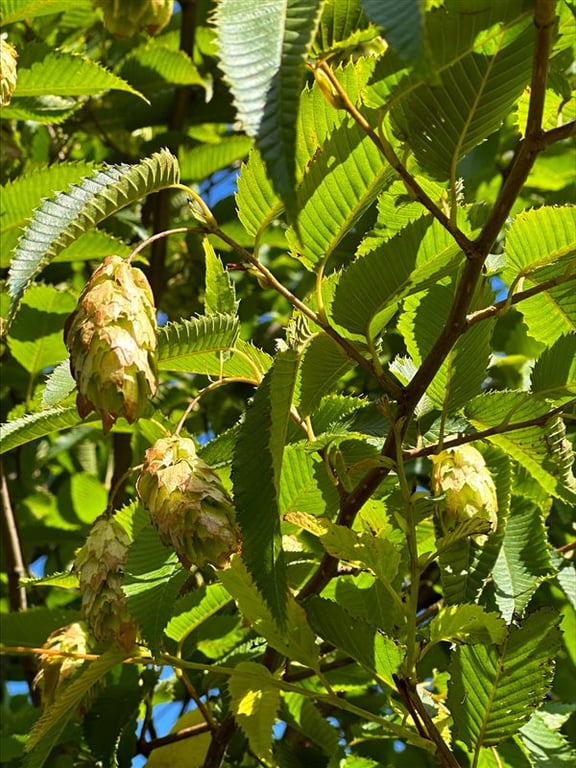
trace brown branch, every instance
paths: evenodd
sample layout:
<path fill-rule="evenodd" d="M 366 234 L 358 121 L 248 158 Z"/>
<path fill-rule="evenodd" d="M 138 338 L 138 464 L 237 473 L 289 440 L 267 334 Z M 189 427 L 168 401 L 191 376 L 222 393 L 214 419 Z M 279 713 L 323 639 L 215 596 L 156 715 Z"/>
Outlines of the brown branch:
<path fill-rule="evenodd" d="M 501 434 L 533 426 L 543 426 L 554 416 L 560 414 L 564 410 L 572 405 L 576 404 L 576 398 L 540 416 L 520 422 L 509 423 L 505 422 L 485 430 L 443 441 L 442 446 L 443 449 L 450 448 L 488 438 L 492 436 Z M 426 447 L 408 450 L 402 453 L 406 459 L 413 459 L 419 457 L 434 455 L 438 450 L 438 444 Z"/>
<path fill-rule="evenodd" d="M 576 137 L 576 120 L 572 120 L 562 125 L 544 132 L 541 138 L 542 148 L 546 148 L 554 143 L 571 138 Z"/>
<path fill-rule="evenodd" d="M 392 675 L 399 694 L 410 714 L 421 736 L 430 740 L 436 745 L 436 756 L 443 768 L 461 768 L 439 732 L 427 711 L 414 686 L 409 680 L 397 675 Z"/>
<path fill-rule="evenodd" d="M 24 611 L 28 608 L 25 588 L 20 585 L 20 580 L 27 575 L 27 571 L 22 551 L 16 519 L 14 515 L 2 460 L 0 458 L 0 488 L 2 540 L 6 563 L 10 609 L 14 611 Z"/>
<path fill-rule="evenodd" d="M 159 301 L 167 282 L 166 262 L 167 250 L 167 240 L 163 238 L 154 242 L 151 247 L 150 281 L 155 297 Z M 181 20 L 179 49 L 192 57 L 195 39 L 196 23 L 196 0 L 181 0 Z M 168 131 L 181 131 L 186 123 L 186 118 L 191 102 L 195 86 L 181 86 L 176 88 L 168 123 Z M 153 231 L 158 233 L 168 229 L 170 221 L 170 204 L 171 194 L 170 190 L 161 190 L 152 198 L 152 219 Z M 174 150 L 177 148 L 168 144 L 168 148 Z"/>
<path fill-rule="evenodd" d="M 559 276 L 552 278 L 534 286 L 527 290 L 516 293 L 512 297 L 496 302 L 492 305 L 468 314 L 466 318 L 466 324 L 467 328 L 483 320 L 494 316 L 511 305 L 515 305 L 523 301 L 548 290 L 558 285 L 568 283 L 576 280 L 576 272 L 574 275 L 564 276 Z"/>

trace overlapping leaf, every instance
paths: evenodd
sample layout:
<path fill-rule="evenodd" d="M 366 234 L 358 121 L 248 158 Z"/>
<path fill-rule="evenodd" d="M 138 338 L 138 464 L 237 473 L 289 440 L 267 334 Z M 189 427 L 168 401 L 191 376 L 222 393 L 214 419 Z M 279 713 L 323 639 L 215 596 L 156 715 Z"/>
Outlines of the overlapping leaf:
<path fill-rule="evenodd" d="M 261 760 L 266 761 L 272 757 L 272 730 L 280 704 L 280 690 L 274 685 L 271 672 L 261 664 L 250 662 L 240 662 L 235 668 L 228 682 L 232 710 L 236 721 L 247 736 L 251 749 Z"/>

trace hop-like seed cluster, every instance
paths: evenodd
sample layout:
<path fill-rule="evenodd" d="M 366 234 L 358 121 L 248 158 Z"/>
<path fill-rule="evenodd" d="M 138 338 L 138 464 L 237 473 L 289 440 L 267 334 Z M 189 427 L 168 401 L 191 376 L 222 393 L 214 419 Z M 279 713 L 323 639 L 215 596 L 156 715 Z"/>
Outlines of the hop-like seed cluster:
<path fill-rule="evenodd" d="M 214 470 L 197 456 L 193 441 L 187 438 L 170 437 L 159 440 L 147 450 L 144 464 L 136 484 L 140 498 L 147 509 L 163 543 L 173 548 L 183 565 L 188 568 L 193 564 L 200 568 L 209 563 L 221 569 L 229 564 L 231 555 L 239 551 L 241 544 L 240 534 L 235 521 L 235 510 L 230 498 Z"/>
<path fill-rule="evenodd" d="M 70 354 L 71 372 L 78 386 L 77 406 L 80 416 L 84 418 L 94 409 L 100 414 L 105 434 L 111 428 L 119 416 L 124 416 L 131 424 L 146 412 L 150 398 L 157 390 L 156 350 L 157 346 L 157 329 L 152 291 L 143 273 L 118 256 L 109 256 L 95 271 L 80 296 L 77 308 L 67 320 L 64 331 L 65 342 Z"/>
<path fill-rule="evenodd" d="M 105 28 L 112 34 L 118 37 L 131 37 L 144 30 L 153 35 L 162 30 L 169 22 L 173 11 L 173 0 L 94 0 L 94 6 L 103 10 Z"/>
<path fill-rule="evenodd" d="M 477 449 L 469 445 L 463 445 L 442 451 L 437 456 L 431 456 L 433 467 L 431 477 L 431 489 L 435 495 L 442 495 L 441 508 L 443 528 L 451 529 L 458 523 L 478 516 L 489 520 L 494 531 L 498 522 L 498 505 L 495 484 L 482 455 Z"/>
<path fill-rule="evenodd" d="M 123 569 L 127 556 L 129 544 L 128 536 L 120 524 L 112 518 L 101 517 L 95 522 L 83 547 L 77 552 L 73 568 L 78 573 L 82 604 L 82 612 L 96 640 L 104 641 L 117 640 L 129 651 L 134 646 L 136 638 L 136 627 L 128 612 L 125 595 L 122 589 Z"/>
<path fill-rule="evenodd" d="M 40 688 L 42 696 L 42 701 L 45 706 L 52 704 L 61 685 L 74 675 L 80 666 L 84 663 L 83 659 L 57 654 L 76 654 L 83 655 L 89 653 L 89 637 L 86 626 L 83 622 L 76 622 L 53 631 L 42 646 L 46 651 L 57 652 L 39 655 L 40 669 L 34 680 L 34 685 Z"/>
<path fill-rule="evenodd" d="M 17 52 L 15 47 L 0 37 L 0 105 L 3 106 L 10 104 L 11 98 L 16 86 L 17 78 Z"/>

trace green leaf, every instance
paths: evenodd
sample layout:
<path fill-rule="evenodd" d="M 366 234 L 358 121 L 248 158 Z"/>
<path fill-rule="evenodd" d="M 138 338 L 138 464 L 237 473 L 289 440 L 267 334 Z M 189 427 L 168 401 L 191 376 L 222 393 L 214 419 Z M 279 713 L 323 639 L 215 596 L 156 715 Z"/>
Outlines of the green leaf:
<path fill-rule="evenodd" d="M 505 252 L 506 261 L 502 276 L 504 281 L 520 290 L 526 290 L 552 278 L 571 282 L 563 282 L 517 304 L 532 337 L 550 347 L 561 337 L 576 330 L 576 291 L 574 285 L 576 257 L 576 208 L 567 206 L 555 208 L 547 206 L 523 212 L 515 219 L 506 237 Z"/>
<path fill-rule="evenodd" d="M 342 123 L 330 134 L 312 160 L 296 193 L 296 199 L 298 211 L 298 234 L 293 230 L 289 230 L 289 240 L 293 250 L 303 265 L 312 270 L 325 263 L 344 236 L 375 198 L 387 181 L 392 178 L 392 171 L 377 148 L 364 131 L 351 117 L 346 117 Z"/>
<path fill-rule="evenodd" d="M 459 643 L 472 644 L 480 643 L 487 644 L 502 644 L 506 638 L 506 622 L 496 613 L 487 611 L 480 605 L 468 604 L 470 605 L 455 605 L 443 607 L 430 623 L 430 644 L 446 641 Z"/>
<path fill-rule="evenodd" d="M 523 744 L 529 753 L 533 765 L 537 768 L 568 768 L 576 763 L 576 751 L 567 739 L 560 729 L 569 716 L 569 712 L 564 715 L 557 715 L 552 709 L 555 705 L 548 705 L 533 713 L 529 721 L 520 728 L 520 736 Z"/>
<path fill-rule="evenodd" d="M 76 300 L 73 294 L 48 285 L 35 285 L 26 295 L 18 315 L 12 326 L 8 340 L 8 345 L 13 356 L 28 372 L 33 381 L 43 370 L 60 362 L 67 356 L 62 331 L 66 318 L 75 308 Z"/>
<path fill-rule="evenodd" d="M 273 617 L 269 608 L 253 581 L 242 560 L 237 556 L 233 556 L 231 567 L 217 572 L 217 577 L 237 603 L 242 614 L 253 626 L 255 631 L 267 640 L 269 644 L 283 655 L 315 670 L 319 669 L 318 649 L 315 636 L 307 622 L 304 610 L 290 594 L 287 599 L 287 624 L 282 629 Z"/>
<path fill-rule="evenodd" d="M 399 4 L 394 0 L 361 0 L 367 15 L 373 21 L 384 28 L 384 36 L 390 47 L 396 51 L 406 64 L 414 67 L 418 70 L 423 70 L 424 64 L 429 64 L 429 60 L 423 5 L 419 0 L 404 0 Z"/>
<path fill-rule="evenodd" d="M 361 0 L 329 0 L 324 3 L 314 46 L 314 50 L 327 59 L 329 51 L 340 51 L 353 50 L 366 41 L 373 40 L 378 31 L 373 26 L 367 29 L 370 25 L 363 10 Z"/>
<path fill-rule="evenodd" d="M 533 48 L 534 33 L 531 17 L 526 11 L 523 2 L 519 1 L 491 7 L 485 5 L 470 12 L 459 3 L 448 2 L 446 11 L 426 14 L 426 26 L 432 61 L 440 82 L 439 86 L 428 84 L 430 65 L 414 73 L 407 70 L 394 53 L 384 55 L 367 95 L 367 103 L 371 106 L 385 105 L 390 110 L 395 131 L 412 149 L 420 166 L 435 178 L 456 181 L 458 161 L 499 127 L 530 80 L 531 56 L 525 54 Z"/>
<path fill-rule="evenodd" d="M 560 618 L 552 609 L 544 608 L 526 617 L 522 625 L 510 627 L 507 640 L 498 647 L 483 645 L 459 646 L 454 654 L 450 666 L 450 679 L 448 691 L 448 705 L 454 719 L 455 736 L 476 752 L 482 747 L 496 746 L 505 739 L 513 735 L 540 705 L 552 682 L 554 657 L 561 642 L 561 633 L 558 626 Z"/>
<path fill-rule="evenodd" d="M 125 570 L 123 589 L 126 595 L 128 610 L 137 623 L 144 639 L 148 644 L 153 655 L 158 652 L 163 632 L 171 617 L 174 602 L 188 575 L 178 562 L 174 553 L 162 545 L 154 528 L 149 524 L 141 530 L 129 549 Z"/>
<path fill-rule="evenodd" d="M 0 454 L 4 453 L 38 438 L 82 424 L 88 426 L 99 424 L 96 420 L 85 422 L 80 418 L 75 407 L 54 407 L 32 414 L 28 414 L 13 421 L 0 425 Z"/>
<path fill-rule="evenodd" d="M 339 744 L 339 735 L 338 730 L 328 723 L 319 711 L 315 704 L 307 697 L 293 692 L 282 692 L 282 702 L 287 713 L 282 712 L 282 719 L 286 720 L 290 726 L 294 727 L 310 740 L 321 748 L 325 755 L 331 757 L 337 752 Z"/>
<path fill-rule="evenodd" d="M 339 503 L 339 496 L 335 485 L 330 477 L 322 460 L 316 455 L 309 451 L 306 443 L 299 443 L 286 445 L 283 459 L 279 501 L 280 514 L 283 518 L 286 513 L 295 511 L 304 512 L 318 516 L 325 515 L 329 516 L 337 511 Z"/>
<path fill-rule="evenodd" d="M 306 601 L 306 612 L 312 626 L 320 636 L 360 663 L 380 680 L 393 688 L 394 684 L 392 676 L 397 673 L 404 656 L 402 648 L 391 639 L 380 634 L 377 629 L 358 617 L 353 617 L 337 603 L 316 596 Z"/>
<path fill-rule="evenodd" d="M 70 369 L 70 363 L 67 358 L 59 364 L 47 377 L 44 389 L 42 393 L 42 408 L 49 408 L 58 405 L 70 395 L 76 387 L 76 383 L 71 374 Z"/>
<path fill-rule="evenodd" d="M 72 242 L 91 227 L 121 208 L 151 193 L 178 183 L 179 175 L 176 159 L 165 149 L 132 166 L 123 164 L 108 167 L 97 171 L 79 183 L 71 186 L 68 192 L 59 192 L 52 200 L 45 200 L 35 212 L 16 249 L 9 273 L 8 286 L 11 302 L 8 323 L 12 321 L 23 293 L 36 275 Z"/>
<path fill-rule="evenodd" d="M 565 336 L 561 336 L 552 346 L 545 350 L 536 362 L 532 370 L 531 380 L 532 384 L 532 391 L 544 397 L 555 399 L 576 394 L 576 334 L 570 334 Z"/>
<path fill-rule="evenodd" d="M 0 112 L 3 119 L 26 121 L 32 121 L 40 124 L 57 125 L 65 121 L 83 106 L 81 101 L 73 97 L 65 97 L 48 95 L 31 98 L 16 98 L 11 101 L 10 105 L 1 107 Z"/>
<path fill-rule="evenodd" d="M 208 239 L 204 236 L 202 243 L 204 252 L 206 271 L 206 284 L 204 301 L 206 315 L 236 315 L 238 308 L 234 286 L 227 271 L 218 257 Z"/>
<path fill-rule="evenodd" d="M 267 172 L 266 166 L 259 151 L 255 148 L 250 151 L 247 162 L 242 165 L 238 180 L 236 198 L 239 219 L 248 233 L 255 236 L 259 234 L 282 209 L 283 205 L 273 187 Z"/>
<path fill-rule="evenodd" d="M 228 681 L 228 688 L 231 700 L 231 707 L 237 724 L 241 727 L 248 739 L 251 749 L 257 757 L 264 761 L 272 759 L 272 731 L 280 704 L 280 691 L 274 684 L 271 672 L 261 664 L 250 662 L 240 662 L 235 668 Z"/>
<path fill-rule="evenodd" d="M 46 710 L 32 728 L 25 746 L 25 750 L 28 754 L 24 762 L 25 768 L 41 768 L 44 764 L 54 746 L 56 746 L 66 725 L 76 713 L 82 701 L 94 687 L 98 683 L 103 679 L 105 675 L 125 658 L 125 652 L 119 648 L 112 648 L 101 655 L 96 661 L 92 662 L 79 672 L 68 686 L 64 688 L 51 707 Z"/>
<path fill-rule="evenodd" d="M 225 606 L 231 602 L 231 596 L 223 586 L 217 583 L 212 583 L 199 588 L 175 603 L 173 610 L 173 616 L 170 620 L 165 630 L 166 636 L 180 643 L 195 629 Z"/>
<path fill-rule="evenodd" d="M 3 25 L 11 24 L 16 21 L 21 21 L 64 12 L 69 10 L 70 6 L 69 0 L 3 0 L 0 4 L 0 16 Z M 88 6 L 88 0 L 74 0 L 79 3 Z"/>
<path fill-rule="evenodd" d="M 48 608 L 33 607 L 24 612 L 3 613 L 0 625 L 0 638 L 3 646 L 16 646 L 41 647 L 51 633 L 56 630 L 80 619 L 80 612 L 76 611 L 52 607 Z"/>
<path fill-rule="evenodd" d="M 29 68 L 19 68 L 17 86 L 13 97 L 17 102 L 17 98 L 43 97 L 47 95 L 64 97 L 96 95 L 111 89 L 129 92 L 145 100 L 145 97 L 124 80 L 106 69 L 98 63 L 90 59 L 61 51 L 52 51 L 45 56 L 42 61 L 37 61 Z"/>
<path fill-rule="evenodd" d="M 256 145 L 260 151 L 275 189 L 291 210 L 294 203 L 296 128 L 300 93 L 304 79 L 306 55 L 312 44 L 319 16 L 320 0 L 269 0 L 264 6 L 256 0 L 221 0 L 214 16 L 218 36 L 220 64 L 230 85 L 239 117 L 247 134 L 256 138 Z M 250 39 L 249 47 L 244 43 Z"/>
<path fill-rule="evenodd" d="M 96 229 L 82 234 L 54 258 L 55 263 L 79 261 L 98 261 L 102 260 L 109 255 L 117 255 L 128 259 L 133 249 L 127 245 L 122 241 L 106 232 Z"/>
<path fill-rule="evenodd" d="M 247 156 L 253 144 L 253 140 L 245 135 L 236 135 L 227 136 L 217 143 L 204 144 L 191 148 L 182 147 L 179 151 L 179 158 L 180 170 L 182 179 L 188 182 L 197 182 L 208 178 L 217 171 L 231 167 Z"/>
<path fill-rule="evenodd" d="M 302 417 L 308 416 L 316 409 L 322 398 L 336 388 L 342 377 L 354 364 L 340 345 L 335 342 L 332 338 L 323 333 L 315 336 L 306 346 L 303 353 L 296 386 L 295 401 L 299 412 Z"/>
<path fill-rule="evenodd" d="M 551 406 L 542 399 L 524 392 L 511 391 L 509 392 L 489 392 L 473 398 L 465 409 L 465 415 L 476 430 L 481 431 L 493 428 L 506 427 L 543 417 L 543 422 Z M 549 451 L 544 435 L 544 428 L 540 426 L 521 427 L 492 435 L 487 438 L 493 444 L 498 446 L 519 463 L 541 486 L 547 493 L 558 496 L 563 496 L 562 483 L 546 465 L 546 458 Z"/>
<path fill-rule="evenodd" d="M 43 198 L 50 196 L 57 190 L 79 181 L 94 171 L 94 164 L 86 162 L 70 163 L 63 162 L 47 167 L 30 169 L 27 173 L 7 183 L 2 189 L 0 197 L 0 236 L 2 240 L 2 251 L 0 257 L 0 266 L 5 269 L 9 266 L 11 254 L 16 245 L 21 234 L 21 230 L 29 219 L 32 211 L 42 202 Z"/>
<path fill-rule="evenodd" d="M 335 321 L 352 332 L 364 336 L 373 337 L 382 330 L 383 320 L 387 321 L 395 311 L 400 299 L 434 285 L 442 278 L 452 273 L 463 259 L 460 249 L 446 230 L 429 215 L 409 224 L 394 237 L 354 261 L 343 273 L 336 288 L 332 310 Z"/>
<path fill-rule="evenodd" d="M 79 586 L 79 580 L 77 574 L 70 572 L 59 572 L 38 578 L 20 578 L 20 584 L 26 587 L 31 586 L 35 587 L 40 586 L 53 586 L 65 589 L 77 589 Z"/>
<path fill-rule="evenodd" d="M 287 592 L 286 569 L 281 542 L 279 503 L 279 488 L 283 453 L 298 364 L 297 354 L 290 350 L 278 354 L 273 365 L 258 388 L 240 429 L 232 466 L 232 474 L 235 504 L 244 543 L 244 556 L 247 567 L 276 620 L 281 624 L 285 624 Z"/>
<path fill-rule="evenodd" d="M 146 94 L 152 90 L 164 87 L 168 84 L 194 86 L 204 86 L 204 80 L 193 62 L 186 52 L 182 50 L 172 50 L 155 40 L 133 50 L 124 60 L 119 71 L 122 78 L 133 84 L 140 91 Z"/>
<path fill-rule="evenodd" d="M 495 600 L 506 622 L 510 623 L 514 617 L 523 615 L 534 593 L 542 581 L 554 574 L 548 551 L 547 534 L 541 509 L 534 503 L 528 499 L 513 497 L 510 515 L 507 521 L 503 544 L 493 569 Z"/>
<path fill-rule="evenodd" d="M 231 315 L 212 315 L 208 317 L 197 317 L 170 324 L 160 330 L 158 340 L 158 360 L 159 370 L 188 372 L 220 377 L 240 377 L 258 380 L 270 366 L 271 360 L 270 356 L 252 345 L 237 338 L 239 331 L 239 319 Z"/>

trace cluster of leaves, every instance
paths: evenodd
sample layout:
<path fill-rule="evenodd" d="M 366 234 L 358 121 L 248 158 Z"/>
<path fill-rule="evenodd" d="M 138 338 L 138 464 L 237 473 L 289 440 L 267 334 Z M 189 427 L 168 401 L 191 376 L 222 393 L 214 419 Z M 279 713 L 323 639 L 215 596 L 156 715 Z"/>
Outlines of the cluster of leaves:
<path fill-rule="evenodd" d="M 574 59 L 575 12 L 570 0 L 268 0 L 181 0 L 169 24 L 152 38 L 144 31 L 126 40 L 112 37 L 89 0 L 1 0 L 2 28 L 18 52 L 16 88 L 2 111 L 2 389 L 2 641 L 5 657 L 0 761 L 11 766 L 129 765 L 138 753 L 157 766 L 279 765 L 369 768 L 390 764 L 519 768 L 573 764 L 575 753 L 576 582 L 570 537 L 576 493 L 573 470 L 576 405 L 576 215 L 570 141 L 575 136 Z M 106 436 L 94 416 L 79 418 L 62 330 L 92 269 L 110 254 L 139 259 L 152 287 L 159 318 L 158 355 L 160 386 L 146 415 L 131 426 L 120 418 Z M 226 569 L 184 569 L 160 538 L 135 496 L 135 472 L 152 442 L 177 432 L 192 438 L 233 498 L 244 547 Z M 105 510 L 121 526 L 129 543 L 121 582 L 127 609 L 138 628 L 138 645 L 132 649 L 84 638 L 74 554 Z M 470 444 L 480 453 L 467 488 L 490 488 L 490 508 L 444 518 L 445 500 L 431 493 L 432 456 Z M 171 701 L 184 713 L 168 736 L 157 735 L 158 705 Z M 43 711 L 35 680 L 37 659 L 43 665 Z M 29 696 L 13 695 L 16 682 L 29 682 Z"/>

